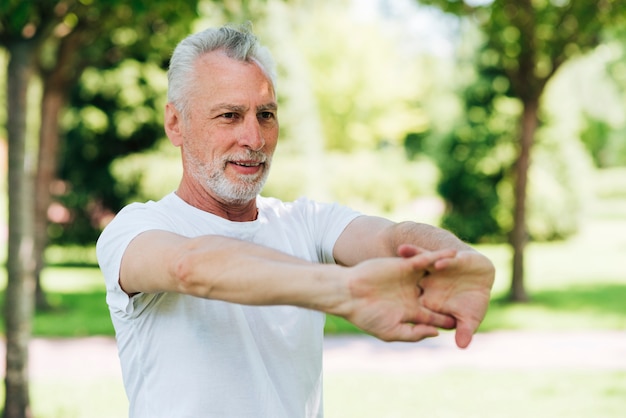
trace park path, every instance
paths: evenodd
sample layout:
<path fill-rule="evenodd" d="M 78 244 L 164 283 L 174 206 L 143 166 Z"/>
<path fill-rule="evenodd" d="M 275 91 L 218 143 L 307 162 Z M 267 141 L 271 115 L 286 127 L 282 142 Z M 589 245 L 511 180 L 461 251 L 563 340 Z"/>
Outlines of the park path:
<path fill-rule="evenodd" d="M 454 344 L 453 334 L 447 331 L 438 337 L 416 343 L 386 343 L 369 336 L 335 336 L 326 338 L 324 350 L 324 372 L 345 371 L 382 371 L 392 373 L 402 373 L 414 371 L 428 372 L 452 368 L 509 369 L 549 369 L 553 368 L 584 369 L 626 370 L 626 331 L 520 332 L 508 331 L 477 334 L 467 350 L 459 350 Z M 31 374 L 33 378 L 68 377 L 121 377 L 121 373 L 114 339 L 107 337 L 90 337 L 73 339 L 35 339 L 31 342 L 30 359 Z M 4 356 L 4 343 L 0 347 L 0 355 Z"/>

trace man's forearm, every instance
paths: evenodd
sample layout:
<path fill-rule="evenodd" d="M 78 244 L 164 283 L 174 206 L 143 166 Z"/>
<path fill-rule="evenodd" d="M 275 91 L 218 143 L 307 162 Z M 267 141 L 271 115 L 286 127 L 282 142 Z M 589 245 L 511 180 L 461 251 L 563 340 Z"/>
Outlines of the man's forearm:
<path fill-rule="evenodd" d="M 431 251 L 445 248 L 449 248 L 461 251 L 474 250 L 468 245 L 452 233 L 446 230 L 426 224 L 407 221 L 395 224 L 390 227 L 387 233 L 391 247 L 396 249 L 403 244 L 411 244 L 425 249 Z"/>
<path fill-rule="evenodd" d="M 188 246 L 181 249 L 180 256 L 173 260 L 172 279 L 178 286 L 177 291 L 201 297 L 251 305 L 271 305 L 288 304 L 332 313 L 346 296 L 347 288 L 342 267 L 309 262 L 278 251 L 251 243 L 223 237 L 210 236 L 197 238 L 189 241 Z"/>
<path fill-rule="evenodd" d="M 339 298 L 345 298 L 346 286 L 340 266 L 313 263 L 260 245 L 227 237 L 210 235 L 194 238 L 188 238 L 165 231 L 147 231 L 134 239 L 127 249 L 122 261 L 120 276 L 120 285 L 128 294 L 141 293 L 176 292 L 205 298 L 252 305 L 267 305 L 288 304 L 329 312 L 340 303 Z"/>
<path fill-rule="evenodd" d="M 395 223 L 383 218 L 368 216 L 362 216 L 352 221 L 346 228 L 339 238 L 335 246 L 334 255 L 338 263 L 345 265 L 355 265 L 365 260 L 380 257 L 394 257 L 399 256 L 398 250 L 401 245 L 412 245 L 426 250 L 433 251 L 445 249 L 454 249 L 458 251 L 472 251 L 471 247 L 466 244 L 453 234 L 445 230 L 425 224 L 410 222 Z"/>

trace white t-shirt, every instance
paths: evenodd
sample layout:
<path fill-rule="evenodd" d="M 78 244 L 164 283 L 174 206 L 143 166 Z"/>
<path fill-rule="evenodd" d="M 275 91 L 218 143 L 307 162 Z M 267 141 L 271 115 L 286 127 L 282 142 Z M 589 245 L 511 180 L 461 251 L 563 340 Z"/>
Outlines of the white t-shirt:
<path fill-rule="evenodd" d="M 123 209 L 105 229 L 97 243 L 97 256 L 106 281 L 107 300 L 115 330 L 126 390 L 130 403 L 130 418 L 234 417 L 319 417 L 323 416 L 322 393 L 322 354 L 324 315 L 320 312 L 289 306 L 248 306 L 172 293 L 140 294 L 130 298 L 119 287 L 118 276 L 122 255 L 132 239 L 142 232 L 156 229 L 170 231 L 189 237 L 211 234 L 223 235 L 264 245 L 313 262 L 334 263 L 332 252 L 335 242 L 348 223 L 360 214 L 337 204 L 321 204 L 303 198 L 288 204 L 272 198 L 258 197 L 257 202 L 259 212 L 257 220 L 250 222 L 232 222 L 190 206 L 172 192 L 159 202 L 135 203 Z"/>

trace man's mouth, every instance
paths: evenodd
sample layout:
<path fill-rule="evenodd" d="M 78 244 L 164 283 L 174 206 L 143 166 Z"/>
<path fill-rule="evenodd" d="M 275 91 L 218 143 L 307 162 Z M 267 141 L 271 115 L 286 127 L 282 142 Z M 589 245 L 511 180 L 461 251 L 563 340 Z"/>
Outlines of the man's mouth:
<path fill-rule="evenodd" d="M 235 171 L 241 175 L 247 176 L 248 175 L 257 175 L 264 170 L 264 161 L 255 160 L 253 161 L 231 160 L 229 162 Z"/>
<path fill-rule="evenodd" d="M 244 167 L 255 167 L 259 166 L 264 163 L 263 162 L 243 161 L 231 161 L 233 164 Z"/>

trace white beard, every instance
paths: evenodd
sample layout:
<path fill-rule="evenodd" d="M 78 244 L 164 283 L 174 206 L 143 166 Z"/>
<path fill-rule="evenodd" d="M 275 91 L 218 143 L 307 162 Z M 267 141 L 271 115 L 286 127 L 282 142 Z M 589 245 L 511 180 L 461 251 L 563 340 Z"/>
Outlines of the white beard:
<path fill-rule="evenodd" d="M 187 168 L 192 176 L 198 183 L 202 184 L 218 198 L 222 200 L 226 203 L 235 204 L 239 204 L 246 203 L 256 198 L 262 189 L 267 179 L 272 158 L 260 152 L 248 151 L 245 156 L 237 156 L 235 159 L 230 156 L 215 160 L 207 164 L 199 162 L 195 157 L 187 154 Z M 239 175 L 235 181 L 226 177 L 224 170 L 227 161 L 232 160 L 247 160 L 249 159 L 265 161 L 262 174 L 246 175 Z"/>

